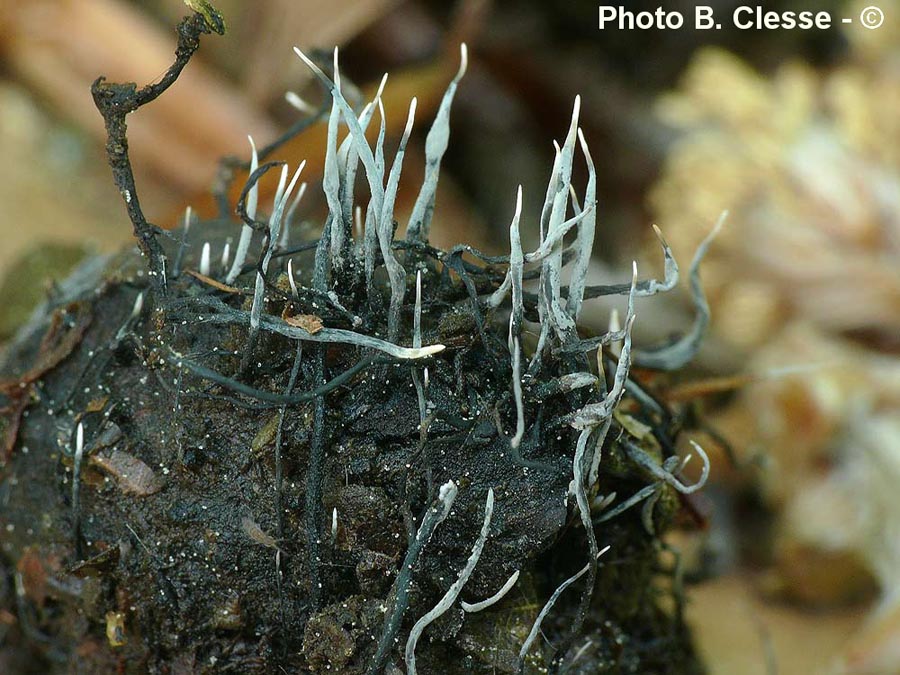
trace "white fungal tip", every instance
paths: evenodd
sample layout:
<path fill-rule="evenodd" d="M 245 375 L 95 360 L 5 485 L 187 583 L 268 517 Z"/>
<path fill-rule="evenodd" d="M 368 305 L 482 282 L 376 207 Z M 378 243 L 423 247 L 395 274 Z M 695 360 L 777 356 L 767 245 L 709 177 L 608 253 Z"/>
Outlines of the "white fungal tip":
<path fill-rule="evenodd" d="M 707 454 L 701 446 L 696 442 L 690 439 L 690 443 L 700 457 L 704 464 L 705 472 L 708 473 L 709 467 L 709 458 Z"/>
<path fill-rule="evenodd" d="M 438 499 L 441 502 L 446 505 L 454 500 L 458 491 L 458 488 L 456 484 L 453 480 L 449 480 L 439 488 Z"/>
<path fill-rule="evenodd" d="M 340 76 L 338 59 L 339 53 L 339 49 L 336 45 L 333 52 L 334 83 L 337 89 L 340 90 L 341 83 Z"/>
<path fill-rule="evenodd" d="M 251 135 L 247 136 L 251 149 L 251 174 L 258 166 L 258 154 L 256 145 Z"/>
<path fill-rule="evenodd" d="M 729 215 L 729 210 L 726 209 L 722 211 L 713 229 L 708 238 L 711 239 L 717 235 L 725 223 Z"/>
<path fill-rule="evenodd" d="M 281 168 L 281 172 L 279 177 L 279 181 L 273 201 L 273 216 L 283 196 L 287 181 L 288 169 L 288 165 L 284 164 Z"/>
<path fill-rule="evenodd" d="M 413 97 L 410 103 L 409 111 L 406 125 L 401 140 L 401 146 L 405 146 L 411 134 L 417 105 L 417 98 Z"/>
<path fill-rule="evenodd" d="M 283 214 L 285 205 L 291 197 L 292 194 L 298 180 L 302 172 L 306 165 L 306 160 L 303 160 L 297 168 L 285 190 L 281 197 L 281 204 L 275 203 L 276 210 L 280 210 Z M 287 165 L 284 166 L 283 175 L 287 176 Z"/>
<path fill-rule="evenodd" d="M 293 260 L 289 258 L 287 266 L 287 275 L 294 300 L 299 299 L 299 293 L 296 284 L 294 276 L 293 267 Z"/>
<path fill-rule="evenodd" d="M 296 46 L 292 48 L 299 58 L 315 73 L 320 76 L 324 76 L 324 74 L 321 70 L 305 53 Z"/>
<path fill-rule="evenodd" d="M 667 247 L 667 243 L 665 238 L 660 228 L 654 223 L 652 226 L 654 232 L 661 244 L 665 247 Z"/>
<path fill-rule="evenodd" d="M 209 276 L 210 272 L 210 242 L 205 242 L 202 248 L 199 270 L 201 275 Z"/>
<path fill-rule="evenodd" d="M 142 311 L 144 295 L 141 291 L 136 298 L 132 309 L 131 318 L 134 319 L 138 317 Z"/>
<path fill-rule="evenodd" d="M 306 101 L 298 94 L 292 91 L 285 91 L 285 98 L 286 102 L 298 111 L 309 114 L 314 114 L 316 111 L 315 107 L 310 104 Z"/>
<path fill-rule="evenodd" d="M 466 43 L 462 42 L 460 46 L 460 67 L 454 81 L 459 82 L 465 74 L 467 70 L 468 64 L 468 51 Z"/>
<path fill-rule="evenodd" d="M 437 345 L 432 345 L 413 350 L 412 351 L 416 354 L 410 358 L 421 358 L 439 353 L 443 351 L 446 347 L 442 344 L 435 344 Z"/>
<path fill-rule="evenodd" d="M 186 233 L 189 229 L 192 221 L 192 206 L 187 206 L 185 210 L 184 221 L 184 229 Z"/>
<path fill-rule="evenodd" d="M 230 256 L 230 243 L 226 242 L 223 248 L 220 264 L 222 268 L 227 268 L 229 262 Z"/>
<path fill-rule="evenodd" d="M 75 455 L 76 461 L 80 461 L 83 453 L 84 445 L 84 432 L 83 425 L 80 421 L 76 430 L 76 438 Z"/>
<path fill-rule="evenodd" d="M 380 100 L 383 94 L 386 84 L 388 80 L 389 74 L 385 73 L 382 78 L 379 84 L 376 94 L 375 99 Z"/>
<path fill-rule="evenodd" d="M 247 214 L 251 219 L 255 219 L 258 200 L 258 181 L 250 190 L 247 197 L 246 210 Z M 248 135 L 248 140 L 251 147 L 251 152 L 250 175 L 258 169 L 258 154 L 256 146 L 253 140 L 252 136 Z"/>
<path fill-rule="evenodd" d="M 461 606 L 465 612 L 473 613 L 481 611 L 495 604 L 501 600 L 516 583 L 521 572 L 517 569 L 508 579 L 497 593 L 485 600 L 475 603 L 468 603 L 461 600 Z"/>

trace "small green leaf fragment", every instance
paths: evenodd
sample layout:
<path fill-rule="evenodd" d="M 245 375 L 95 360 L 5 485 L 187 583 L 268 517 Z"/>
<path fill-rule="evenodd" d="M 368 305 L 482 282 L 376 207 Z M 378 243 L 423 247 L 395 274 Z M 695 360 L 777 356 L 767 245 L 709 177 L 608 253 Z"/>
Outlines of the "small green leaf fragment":
<path fill-rule="evenodd" d="M 259 431 L 251 443 L 251 449 L 253 453 L 258 453 L 273 442 L 274 442 L 277 430 L 279 415 L 273 415 Z"/>
<path fill-rule="evenodd" d="M 208 27 L 219 35 L 224 35 L 226 31 L 226 26 L 224 18 L 220 12 L 211 4 L 205 0 L 183 0 L 184 4 L 196 12 L 203 16 Z"/>

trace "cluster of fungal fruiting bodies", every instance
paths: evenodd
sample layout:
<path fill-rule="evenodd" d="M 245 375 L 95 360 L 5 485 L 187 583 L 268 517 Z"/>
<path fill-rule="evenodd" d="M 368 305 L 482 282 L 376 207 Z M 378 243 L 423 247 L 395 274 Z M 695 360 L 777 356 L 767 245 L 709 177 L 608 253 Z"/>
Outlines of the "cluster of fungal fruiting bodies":
<path fill-rule="evenodd" d="M 161 568 L 154 549 L 195 535 L 165 499 L 211 492 L 221 507 L 216 534 L 242 553 L 207 568 L 192 567 L 196 588 L 227 583 L 255 613 L 254 634 L 276 633 L 290 656 L 302 633 L 302 665 L 312 671 L 378 674 L 402 659 L 408 673 L 434 668 L 446 648 L 507 672 L 609 659 L 603 637 L 574 648 L 596 609 L 591 600 L 602 582 L 601 554 L 656 556 L 655 533 L 669 524 L 679 493 L 691 493 L 707 479 L 709 459 L 696 444 L 704 466 L 700 482 L 689 486 L 678 476 L 685 463 L 674 450 L 675 425 L 667 408 L 631 374 L 632 364 L 662 370 L 681 367 L 696 348 L 709 316 L 697 276 L 704 243 L 690 268 L 698 320 L 684 338 L 655 350 L 632 347 L 636 299 L 674 289 L 679 269 L 658 229 L 666 264 L 664 279 L 639 280 L 635 265 L 629 283 L 591 286 L 586 275 L 596 227 L 596 173 L 579 124 L 580 99 L 576 99 L 571 124 L 556 152 L 540 219 L 541 241 L 534 251 L 523 252 L 519 230 L 523 217 L 521 188 L 509 229 L 510 255 L 492 257 L 462 243 L 444 252 L 429 245 L 441 162 L 449 144 L 451 103 L 468 64 L 464 45 L 459 70 L 445 93 L 425 142 L 425 175 L 402 238 L 396 234 L 395 204 L 417 105 L 413 99 L 402 138 L 388 168 L 382 86 L 373 100 L 357 111 L 343 94 L 336 50 L 331 76 L 297 50 L 328 93 L 327 140 L 322 186 L 328 211 L 319 240 L 296 243 L 290 236 L 302 191 L 303 162 L 292 173 L 284 163 L 267 161 L 276 144 L 258 152 L 252 143 L 248 177 L 235 209 L 242 222 L 232 258 L 233 222 L 195 225 L 188 212 L 179 243 L 160 245 L 141 214 L 126 162 L 112 161 L 151 272 L 112 286 L 134 303 L 110 338 L 92 338 L 101 353 L 138 353 L 145 409 L 118 420 L 138 441 L 131 450 L 147 470 L 164 457 L 169 488 L 113 502 L 128 517 L 111 521 L 112 494 L 72 481 L 71 504 L 78 560 L 93 554 L 102 529 L 108 539 L 122 521 L 157 576 L 116 567 L 113 583 L 138 588 L 157 577 L 163 602 L 179 603 L 168 577 L 178 574 L 180 558 Z M 99 393 L 108 412 L 124 403 L 127 379 L 89 359 L 75 382 L 94 378 L 97 387 L 73 388 L 65 402 L 77 431 L 72 454 L 76 478 L 102 451 L 103 425 L 82 426 L 78 407 L 93 409 Z M 624 327 L 587 337 L 576 323 L 586 300 L 612 294 L 628 296 Z M 484 615 L 512 618 L 511 597 L 527 594 L 535 611 L 515 615 L 514 647 L 471 647 L 484 637 L 473 627 Z M 321 627 L 351 605 L 361 608 L 350 623 L 366 625 L 366 636 L 337 649 L 319 648 Z M 185 644 L 208 645 L 212 622 L 199 609 L 170 641 L 162 631 L 146 650 L 181 649 Z M 554 607 L 568 618 L 549 654 L 534 645 Z M 270 214 L 260 217 L 259 180 L 277 165 L 282 169 Z M 275 587 L 258 579 L 260 568 L 240 564 L 260 552 L 244 545 L 274 550 Z M 658 620 L 661 635 L 675 629 L 648 603 L 615 618 L 620 622 Z M 232 475 L 275 498 L 248 500 L 214 476 Z M 580 201 L 571 178 L 578 146 L 585 159 L 588 181 Z M 637 528 L 615 528 L 636 504 L 644 504 Z M 210 429 L 188 452 L 181 443 L 195 424 Z M 197 591 L 181 591 L 201 609 L 214 602 Z M 580 583 L 579 603 L 563 604 L 564 591 Z M 240 606 L 228 599 L 229 627 L 240 623 Z M 371 579 L 371 566 L 383 567 L 390 589 Z M 151 636 L 155 614 L 133 618 Z M 377 113 L 380 124 L 374 146 L 365 136 Z M 251 460 L 239 436 L 254 428 Z M 359 165 L 368 199 L 357 205 Z M 359 494 L 385 508 L 360 508 Z M 154 534 L 138 538 L 132 520 Z M 241 472 L 248 461 L 258 469 L 252 478 Z M 650 658 L 637 637 L 632 652 Z M 651 579 L 644 575 L 634 586 L 642 593 Z M 259 429 L 265 410 L 275 415 Z M 341 624 L 329 636 L 352 630 Z M 209 237 L 197 246 L 198 229 Z"/>
<path fill-rule="evenodd" d="M 530 465 L 520 448 L 529 425 L 522 380 L 546 378 L 544 389 L 555 393 L 582 392 L 583 403 L 567 415 L 564 422 L 579 432 L 573 452 L 570 490 L 589 545 L 587 565 L 559 586 L 536 619 L 519 653 L 520 670 L 543 619 L 564 589 L 589 574 L 576 624 L 582 622 L 589 606 L 601 553 L 593 527 L 644 501 L 651 509 L 665 484 L 686 495 L 702 487 L 709 474 L 709 461 L 701 446 L 691 442 L 704 463 L 699 482 L 686 486 L 676 475 L 688 461 L 673 456 L 661 463 L 628 439 L 619 440 L 632 461 L 656 480 L 606 513 L 593 512 L 587 496 L 601 472 L 601 449 L 614 421 L 613 413 L 628 388 L 639 389 L 629 377 L 631 363 L 666 371 L 684 366 L 696 351 L 710 316 L 698 278 L 698 265 L 724 217 L 699 248 L 690 272 L 698 318 L 689 332 L 679 341 L 654 350 L 633 350 L 631 338 L 636 298 L 671 290 L 678 281 L 678 267 L 659 230 L 655 228 L 665 254 L 665 279 L 638 281 L 636 264 L 630 285 L 588 286 L 588 266 L 596 229 L 596 174 L 586 140 L 578 126 L 580 98 L 576 98 L 570 127 L 562 146 L 558 145 L 540 219 L 541 243 L 535 251 L 523 253 L 519 230 L 522 213 L 521 186 L 509 231 L 510 255 L 490 257 L 464 244 L 443 253 L 427 246 L 442 156 L 448 148 L 450 107 L 457 87 L 467 68 L 466 45 L 462 45 L 460 69 L 447 90 L 426 141 L 426 173 L 402 240 L 395 239 L 394 210 L 406 148 L 414 123 L 416 99 L 411 100 L 407 122 L 390 170 L 386 175 L 384 110 L 380 99 L 388 76 L 384 77 L 375 98 L 357 114 L 341 92 L 337 49 L 334 53 L 333 79 L 298 49 L 294 50 L 332 95 L 322 184 L 329 211 L 316 251 L 311 287 L 336 308 L 354 307 L 354 297 L 340 297 L 363 278 L 369 314 L 365 319 L 353 314 L 353 326 L 371 325 L 379 287 L 375 271 L 384 267 L 389 295 L 383 340 L 363 333 L 322 328 L 314 332 L 289 320 L 263 316 L 267 274 L 274 253 L 290 250 L 289 225 L 303 191 L 287 206 L 304 164 L 300 165 L 285 189 L 289 169 L 283 166 L 271 214 L 263 229 L 265 245 L 256 269 L 254 297 L 249 315 L 216 305 L 218 312 L 204 320 L 231 323 L 249 320 L 250 346 L 261 326 L 299 341 L 342 343 L 412 361 L 438 354 L 446 348 L 441 343 L 422 348 L 422 271 L 434 272 L 441 266 L 445 282 L 454 271 L 466 288 L 474 321 L 487 344 L 497 314 L 508 314 L 507 345 L 516 431 L 505 435 L 510 461 Z M 458 492 L 452 479 L 443 485 L 415 535 L 392 590 L 393 604 L 369 672 L 380 672 L 399 632 L 414 565 L 437 526 L 448 515 Z M 416 671 L 415 647 L 425 627 L 454 603 L 477 563 L 488 536 L 495 495 L 489 487 L 483 526 L 464 568 L 436 606 L 413 625 L 405 649 L 407 673 Z M 575 327 L 585 299 L 623 292 L 629 296 L 625 327 L 584 339 Z M 235 283 L 244 268 L 258 214 L 258 180 L 270 165 L 261 168 L 253 139 L 249 178 L 241 199 L 246 195 L 245 224 L 225 284 Z M 417 394 L 423 438 L 435 417 L 429 397 L 428 370 L 413 365 L 410 372 Z M 415 273 L 416 285 L 411 348 L 401 346 L 408 275 Z M 581 204 L 571 181 L 577 140 L 587 165 L 588 181 Z M 468 612 L 480 611 L 499 601 L 519 579 L 517 569 L 495 595 L 484 601 L 461 604 Z M 355 182 L 360 162 L 369 191 L 363 227 L 355 197 Z M 610 388 L 606 383 L 603 347 L 622 342 Z M 524 335 L 532 325 L 539 329 L 537 343 L 527 358 L 523 353 Z M 381 124 L 374 149 L 364 135 L 378 110 Z M 465 253 L 493 267 L 507 266 L 501 276 L 463 261 Z M 287 259 L 287 274 L 294 301 L 300 298 L 292 258 Z M 492 287 L 488 293 L 472 280 L 477 275 L 488 276 Z M 299 109 L 312 110 L 294 93 L 287 94 Z M 573 263 L 568 287 L 562 284 L 563 268 Z M 195 365 L 180 359 L 177 364 L 203 374 Z M 525 280 L 536 280 L 536 291 L 526 292 Z M 338 144 L 341 123 L 350 131 Z M 577 234 L 568 246 L 565 237 L 574 229 Z M 432 256 L 432 265 L 422 263 L 424 256 Z M 593 351 L 595 368 L 587 358 Z M 614 500 L 599 500 L 606 507 Z"/>

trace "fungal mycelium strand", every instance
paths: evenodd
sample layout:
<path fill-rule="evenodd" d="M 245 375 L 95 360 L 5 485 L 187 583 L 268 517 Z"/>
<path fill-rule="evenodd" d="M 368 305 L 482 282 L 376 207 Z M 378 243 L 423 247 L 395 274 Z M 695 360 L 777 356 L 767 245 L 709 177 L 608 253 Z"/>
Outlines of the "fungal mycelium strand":
<path fill-rule="evenodd" d="M 247 256 L 252 238 L 253 230 L 251 226 L 245 223 L 241 229 L 240 236 L 231 268 L 226 276 L 225 283 L 232 285 L 241 272 Z M 246 213 L 251 220 L 255 218 L 258 201 L 259 186 L 255 184 L 249 189 L 246 205 Z M 254 174 L 258 168 L 259 164 L 257 149 L 252 137 L 248 135 L 251 150 L 250 175 Z"/>
<path fill-rule="evenodd" d="M 452 103 L 469 64 L 466 46 L 424 141 L 424 175 L 402 238 L 395 233 L 401 176 L 424 100 L 411 99 L 400 139 L 390 137 L 382 99 L 386 75 L 373 99 L 357 110 L 336 49 L 325 65 L 294 49 L 328 95 L 320 109 L 286 95 L 305 117 L 289 133 L 319 121 L 327 125 L 323 175 L 317 177 L 328 209 L 317 241 L 297 241 L 288 229 L 302 209 L 301 158 L 272 161 L 284 137 L 229 165 L 248 173 L 231 217 L 197 223 L 188 209 L 179 242 L 160 241 L 141 211 L 128 159 L 113 152 L 124 140 L 124 115 L 116 100 L 132 112 L 162 93 L 186 64 L 199 36 L 217 28 L 198 13 L 181 24 L 176 62 L 160 83 L 139 90 L 97 81 L 94 94 L 110 132 L 111 164 L 150 273 L 96 282 L 103 292 L 70 295 L 12 355 L 44 354 L 30 370 L 3 371 L 0 393 L 9 399 L 56 367 L 66 387 L 48 382 L 48 400 L 66 401 L 58 412 L 34 404 L 19 433 L 34 448 L 45 442 L 39 430 L 60 424 L 77 437 L 65 518 L 75 529 L 73 561 L 101 554 L 96 543 L 137 537 L 158 543 L 109 573 L 109 598 L 120 586 L 146 600 L 130 618 L 154 643 L 136 637 L 124 648 L 159 664 L 204 652 L 245 673 L 285 670 L 381 675 L 391 663 L 456 674 L 468 662 L 479 673 L 561 669 L 568 658 L 585 664 L 624 650 L 652 672 L 658 663 L 695 660 L 679 615 L 671 618 L 648 601 L 626 616 L 591 601 L 611 580 L 598 559 L 612 545 L 637 598 L 653 585 L 661 533 L 671 522 L 680 497 L 701 488 L 709 476 L 709 457 L 698 445 L 702 474 L 693 485 L 682 480 L 673 415 L 631 366 L 665 370 L 682 366 L 695 353 L 710 318 L 697 271 L 713 235 L 703 242 L 691 264 L 690 281 L 698 318 L 682 340 L 646 351 L 632 345 L 637 299 L 673 289 L 679 269 L 661 232 L 654 228 L 664 254 L 664 278 L 632 279 L 590 286 L 589 263 L 598 223 L 596 170 L 579 122 L 582 100 L 576 97 L 563 143 L 556 144 L 542 212 L 527 214 L 520 186 L 508 226 L 509 255 L 489 256 L 464 243 L 442 252 L 428 244 L 429 229 L 440 226 L 436 187 L 450 140 Z M 96 408 L 98 398 L 114 412 L 127 443 L 115 450 L 155 470 L 168 489 L 137 499 L 80 478 L 89 468 L 81 411 Z M 259 669 L 216 645 L 217 588 L 237 588 L 241 603 L 228 605 L 230 619 L 255 618 L 239 630 Z M 14 468 L 40 489 L 31 494 L 11 484 L 12 497 L 42 510 L 56 486 L 56 469 L 33 463 L 54 453 L 16 453 Z M 592 297 L 626 295 L 624 325 L 595 336 L 577 323 Z M 253 496 L 254 531 L 275 532 L 276 559 L 246 541 L 247 494 Z M 509 625 L 518 643 L 480 649 L 484 618 Z M 327 634 L 337 639 L 365 623 L 366 629 L 339 649 L 319 629 L 343 611 L 353 616 Z M 260 202 L 260 179 L 282 167 L 269 213 Z M 614 645 L 600 627 L 602 617 L 625 627 L 632 637 Z M 531 219 L 540 225 L 536 249 L 523 252 L 521 228 Z M 572 177 L 579 149 L 588 173 L 583 190 Z M 35 544 L 14 535 L 9 549 L 23 555 Z M 79 321 L 77 312 L 110 316 L 113 322 Z M 500 600 L 526 593 L 528 610 Z M 457 604 L 463 587 L 481 602 Z M 365 136 L 378 114 L 379 129 L 373 144 Z M 555 648 L 534 644 L 543 629 Z M 579 582 L 579 600 L 562 593 Z M 557 603 L 560 622 L 545 621 Z M 221 262 L 214 270 L 211 252 L 221 250 Z M 574 645 L 588 634 L 590 649 Z M 632 495 L 613 507 L 616 494 Z"/>
<path fill-rule="evenodd" d="M 494 506 L 494 494 L 493 489 L 489 487 L 484 509 L 484 519 L 481 530 L 473 546 L 471 554 L 465 565 L 454 582 L 436 605 L 416 622 L 410 632 L 405 649 L 405 657 L 408 675 L 416 675 L 416 657 L 415 652 L 418 641 L 427 626 L 447 611 L 455 601 L 464 586 L 471 576 L 479 560 L 488 537 Z"/>
<path fill-rule="evenodd" d="M 468 603 L 461 600 L 461 606 L 466 612 L 473 613 L 479 612 L 492 606 L 501 601 L 517 582 L 521 571 L 516 570 L 496 593 L 489 597 L 481 601 L 473 603 Z"/>

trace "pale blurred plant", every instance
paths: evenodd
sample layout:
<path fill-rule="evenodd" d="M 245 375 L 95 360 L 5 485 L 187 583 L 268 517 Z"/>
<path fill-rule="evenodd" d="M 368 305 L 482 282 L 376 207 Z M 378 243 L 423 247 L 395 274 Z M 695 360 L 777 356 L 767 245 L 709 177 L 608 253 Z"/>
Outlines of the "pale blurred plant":
<path fill-rule="evenodd" d="M 691 250 L 705 236 L 700 224 L 708 222 L 726 202 L 734 218 L 712 251 L 705 278 L 713 304 L 720 304 L 718 334 L 739 347 L 754 347 L 767 341 L 784 316 L 800 315 L 831 331 L 869 330 L 895 336 L 900 328 L 900 275 L 896 274 L 900 245 L 900 74 L 861 67 L 845 67 L 824 78 L 801 63 L 785 65 L 769 81 L 724 51 L 702 51 L 687 74 L 680 92 L 663 98 L 658 109 L 663 118 L 686 132 L 671 151 L 663 176 L 650 197 L 661 222 L 665 222 L 675 251 Z"/>
<path fill-rule="evenodd" d="M 703 276 L 716 322 L 713 333 L 745 358 L 748 374 L 780 374 L 747 387 L 717 420 L 726 433 L 747 448 L 763 447 L 771 459 L 765 487 L 771 504 L 782 511 L 774 548 L 783 590 L 796 599 L 830 602 L 852 597 L 865 573 L 875 577 L 882 591 L 882 606 L 842 661 L 841 672 L 864 672 L 874 662 L 887 673 L 900 670 L 900 657 L 889 649 L 897 635 L 900 555 L 896 542 L 900 511 L 895 485 L 900 463 L 900 429 L 895 422 L 900 403 L 900 359 L 896 356 L 900 322 L 900 59 L 896 21 L 882 32 L 851 29 L 852 62 L 825 74 L 799 63 L 785 64 L 768 78 L 718 48 L 700 51 L 678 91 L 659 100 L 658 114 L 682 132 L 649 199 L 677 254 L 695 246 L 705 234 L 701 228 L 724 203 L 731 209 L 730 223 L 711 250 Z M 800 579 L 797 569 L 819 569 L 829 573 Z M 851 2 L 848 17 L 864 5 Z"/>

